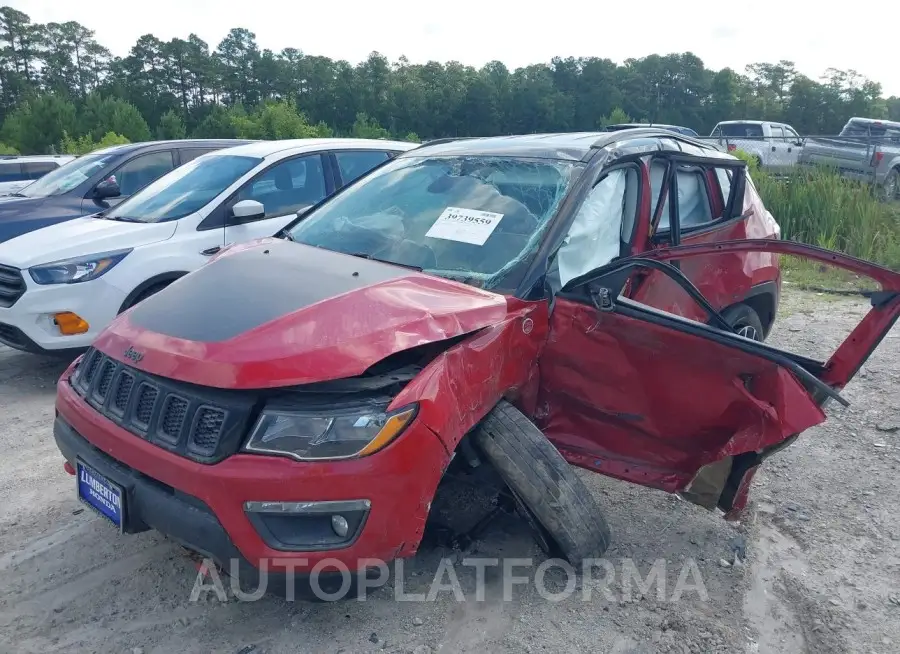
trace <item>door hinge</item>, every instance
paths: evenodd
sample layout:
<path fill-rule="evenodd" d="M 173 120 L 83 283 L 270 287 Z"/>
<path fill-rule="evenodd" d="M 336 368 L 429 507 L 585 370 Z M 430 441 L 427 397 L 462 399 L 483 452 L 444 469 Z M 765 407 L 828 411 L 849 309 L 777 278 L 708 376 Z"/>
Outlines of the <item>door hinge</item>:
<path fill-rule="evenodd" d="M 602 287 L 601 288 L 591 289 L 590 293 L 593 304 L 597 310 L 605 312 L 613 311 L 614 307 L 611 293 L 608 288 Z"/>

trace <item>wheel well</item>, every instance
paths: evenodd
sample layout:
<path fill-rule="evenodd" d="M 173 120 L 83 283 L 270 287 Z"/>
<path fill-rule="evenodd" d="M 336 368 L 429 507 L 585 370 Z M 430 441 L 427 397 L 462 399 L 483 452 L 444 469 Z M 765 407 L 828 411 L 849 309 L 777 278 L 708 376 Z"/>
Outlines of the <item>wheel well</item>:
<path fill-rule="evenodd" d="M 148 291 L 155 288 L 168 285 L 188 273 L 186 272 L 172 272 L 161 274 L 147 280 L 136 287 L 126 298 L 119 309 L 119 313 L 121 313 L 129 308 L 144 294 Z"/>

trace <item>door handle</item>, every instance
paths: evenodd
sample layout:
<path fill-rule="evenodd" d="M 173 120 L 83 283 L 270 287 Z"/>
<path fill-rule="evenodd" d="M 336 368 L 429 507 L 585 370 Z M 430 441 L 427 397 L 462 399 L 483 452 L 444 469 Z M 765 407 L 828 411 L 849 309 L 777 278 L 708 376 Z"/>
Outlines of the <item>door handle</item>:
<path fill-rule="evenodd" d="M 771 151 L 775 152 L 776 150 L 776 146 L 774 145 L 771 146 Z"/>
<path fill-rule="evenodd" d="M 221 250 L 221 246 L 216 246 L 200 251 L 200 254 L 204 256 L 211 256 L 215 254 Z"/>
<path fill-rule="evenodd" d="M 787 148 L 787 152 L 790 153 L 792 152 L 792 148 L 790 146 Z"/>

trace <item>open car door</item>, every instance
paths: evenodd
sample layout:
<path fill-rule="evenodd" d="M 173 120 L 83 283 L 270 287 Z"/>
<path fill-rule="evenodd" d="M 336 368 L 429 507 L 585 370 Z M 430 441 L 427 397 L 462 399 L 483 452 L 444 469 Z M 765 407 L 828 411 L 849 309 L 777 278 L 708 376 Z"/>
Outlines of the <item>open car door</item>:
<path fill-rule="evenodd" d="M 872 353 L 900 316 L 900 273 L 841 254 L 788 241 L 759 239 L 673 247 L 624 258 L 570 281 L 556 296 L 551 319 L 549 339 L 540 360 L 540 387 L 535 421 L 570 463 L 607 475 L 672 492 L 710 509 L 718 507 L 734 518 L 744 506 L 752 475 L 764 459 L 793 441 L 801 432 L 826 420 L 822 407 L 831 399 L 847 405 L 839 393 Z M 699 257 L 743 256 L 750 252 L 792 255 L 825 263 L 873 279 L 882 289 L 868 293 L 872 308 L 827 361 L 814 360 L 736 335 L 708 301 L 670 260 L 684 261 Z M 664 274 L 681 287 L 710 319 L 700 323 L 655 309 L 620 294 L 631 276 L 649 270 Z"/>

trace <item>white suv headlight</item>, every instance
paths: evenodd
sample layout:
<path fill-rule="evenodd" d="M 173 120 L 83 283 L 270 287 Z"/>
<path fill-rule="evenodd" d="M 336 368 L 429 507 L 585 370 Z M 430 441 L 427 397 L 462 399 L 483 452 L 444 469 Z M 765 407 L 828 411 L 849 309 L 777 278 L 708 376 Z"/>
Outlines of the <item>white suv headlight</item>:
<path fill-rule="evenodd" d="M 39 285 L 68 284 L 89 281 L 100 277 L 122 260 L 122 259 L 133 250 L 129 248 L 111 252 L 102 253 L 67 259 L 31 267 L 29 272 L 33 280 Z"/>

